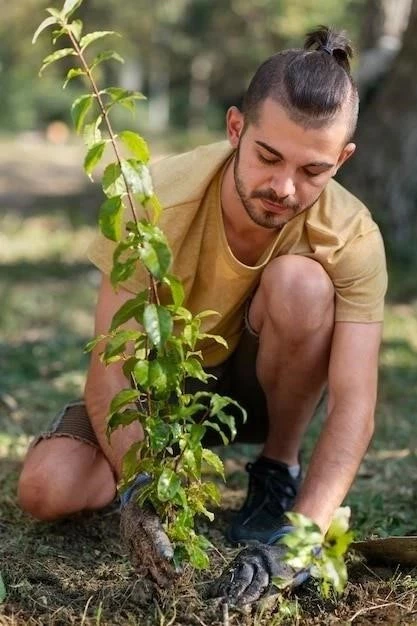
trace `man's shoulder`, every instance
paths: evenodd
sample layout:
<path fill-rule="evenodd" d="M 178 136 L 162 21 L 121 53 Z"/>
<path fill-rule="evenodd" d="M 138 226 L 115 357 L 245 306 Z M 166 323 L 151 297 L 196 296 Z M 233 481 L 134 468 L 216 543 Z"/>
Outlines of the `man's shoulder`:
<path fill-rule="evenodd" d="M 210 182 L 232 153 L 232 148 L 226 140 L 198 147 L 185 153 L 166 157 L 152 164 L 151 170 L 155 191 L 163 207 L 168 208 L 178 205 L 197 202 L 201 200 Z"/>
<path fill-rule="evenodd" d="M 337 236 L 338 239 L 346 242 L 353 238 L 359 234 L 363 235 L 368 232 L 378 230 L 378 227 L 369 210 L 363 202 L 339 183 L 332 179 L 328 183 L 319 200 L 310 210 L 306 220 L 307 227 L 314 230 L 323 231 L 327 231 Z"/>

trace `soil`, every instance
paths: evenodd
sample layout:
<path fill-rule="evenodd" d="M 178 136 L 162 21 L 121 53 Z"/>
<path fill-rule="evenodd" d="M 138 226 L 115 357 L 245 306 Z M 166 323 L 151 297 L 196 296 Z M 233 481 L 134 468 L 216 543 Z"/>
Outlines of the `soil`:
<path fill-rule="evenodd" d="M 151 562 L 144 559 L 141 574 L 134 570 L 122 547 L 119 535 L 120 516 L 117 504 L 99 512 L 81 515 L 53 523 L 32 522 L 19 510 L 13 493 L 20 465 L 18 461 L 3 460 L 0 466 L 0 489 L 12 494 L 2 504 L 0 523 L 0 556 L 1 570 L 8 593 L 6 601 L 0 607 L 0 624 L 5 626 L 82 624 L 160 626 L 176 625 L 211 626 L 295 624 L 317 625 L 354 624 L 363 626 L 373 624 L 417 624 L 415 592 L 416 582 L 403 571 L 401 581 L 393 569 L 386 567 L 373 568 L 356 560 L 350 564 L 348 585 L 341 599 L 323 600 L 311 582 L 287 599 L 273 597 L 243 611 L 229 609 L 228 616 L 217 601 L 203 599 L 206 583 L 217 575 L 236 552 L 224 543 L 223 530 L 233 510 L 245 495 L 242 489 L 224 489 L 223 505 L 212 525 L 200 523 L 200 531 L 206 533 L 216 547 L 212 552 L 210 572 L 198 573 L 186 568 L 168 589 L 161 589 L 143 575 Z"/>

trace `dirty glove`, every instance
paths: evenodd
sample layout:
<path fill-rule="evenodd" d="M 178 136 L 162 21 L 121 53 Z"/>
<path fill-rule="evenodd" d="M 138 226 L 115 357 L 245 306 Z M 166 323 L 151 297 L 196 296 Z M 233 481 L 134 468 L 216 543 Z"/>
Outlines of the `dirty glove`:
<path fill-rule="evenodd" d="M 309 570 L 297 570 L 284 561 L 287 548 L 284 544 L 270 545 L 255 542 L 249 546 L 243 549 L 218 578 L 210 585 L 207 596 L 214 598 L 222 598 L 231 605 L 238 606 L 243 606 L 254 602 L 273 590 L 272 579 L 276 577 L 288 582 L 287 588 L 293 588 L 301 584 L 309 578 Z M 291 531 L 291 526 L 285 526 L 281 536 Z"/>
<path fill-rule="evenodd" d="M 138 475 L 134 482 L 120 497 L 121 504 L 120 513 L 120 530 L 122 542 L 128 551 L 130 560 L 137 571 L 143 575 L 151 577 L 159 586 L 164 587 L 169 585 L 175 575 L 175 569 L 171 562 L 173 555 L 173 549 L 157 515 L 150 505 L 139 506 L 136 501 L 139 490 L 147 485 L 151 479 L 149 475 L 143 473 Z"/>

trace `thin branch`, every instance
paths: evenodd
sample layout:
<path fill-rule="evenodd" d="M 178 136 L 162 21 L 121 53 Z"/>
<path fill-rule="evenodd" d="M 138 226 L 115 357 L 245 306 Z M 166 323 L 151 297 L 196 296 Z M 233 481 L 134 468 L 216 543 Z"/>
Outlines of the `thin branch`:
<path fill-rule="evenodd" d="M 91 84 L 104 120 L 106 124 L 117 161 L 121 169 L 121 173 L 124 181 L 131 211 L 134 220 L 137 226 L 139 222 L 136 215 L 133 197 L 125 176 L 121 168 L 122 160 L 118 148 L 115 135 L 108 117 L 108 111 L 104 104 L 92 73 L 80 47 L 71 30 L 68 30 L 68 35 L 86 73 Z"/>

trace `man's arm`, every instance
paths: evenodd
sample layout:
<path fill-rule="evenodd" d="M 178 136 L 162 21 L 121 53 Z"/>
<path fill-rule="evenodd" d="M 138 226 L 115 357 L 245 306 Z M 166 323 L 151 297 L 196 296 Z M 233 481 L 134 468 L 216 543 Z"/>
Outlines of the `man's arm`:
<path fill-rule="evenodd" d="M 126 427 L 117 429 L 112 435 L 110 446 L 106 434 L 106 418 L 109 413 L 110 402 L 115 395 L 124 388 L 129 387 L 129 383 L 122 370 L 123 361 L 118 362 L 105 366 L 100 360 L 99 356 L 105 345 L 104 340 L 96 346 L 92 353 L 85 390 L 85 399 L 88 413 L 101 448 L 108 459 L 119 479 L 121 474 L 121 464 L 124 455 L 133 443 L 143 438 L 143 432 L 140 424 L 136 422 Z M 108 277 L 103 275 L 97 302 L 95 318 L 95 335 L 106 334 L 110 327 L 113 315 L 125 302 L 133 297 L 131 293 L 121 288 L 115 293 Z M 124 327 L 138 329 L 138 324 L 131 320 Z"/>
<path fill-rule="evenodd" d="M 313 519 L 325 531 L 329 525 L 335 511 L 346 496 L 371 439 L 374 428 L 374 414 L 377 394 L 378 358 L 382 332 L 382 323 L 366 323 L 336 322 L 334 332 L 329 366 L 328 387 L 328 407 L 327 418 L 313 453 L 305 479 L 293 509 Z"/>

